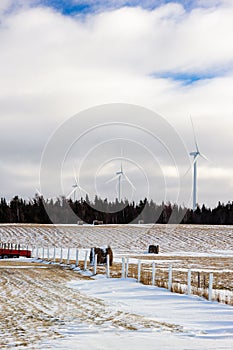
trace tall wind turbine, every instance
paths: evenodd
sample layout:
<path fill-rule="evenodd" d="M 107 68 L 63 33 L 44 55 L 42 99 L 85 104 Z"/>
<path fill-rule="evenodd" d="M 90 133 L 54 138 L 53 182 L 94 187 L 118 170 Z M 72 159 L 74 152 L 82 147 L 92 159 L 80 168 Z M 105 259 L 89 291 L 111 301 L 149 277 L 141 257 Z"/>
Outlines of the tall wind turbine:
<path fill-rule="evenodd" d="M 79 185 L 79 182 L 77 178 L 76 173 L 73 167 L 74 178 L 75 182 L 72 186 L 73 187 L 72 191 L 68 194 L 66 198 L 68 199 L 69 198 L 73 195 L 72 194 L 74 195 L 74 203 L 75 201 L 75 196 L 78 189 L 79 191 L 81 196 L 82 196 L 82 192 L 88 193 Z"/>
<path fill-rule="evenodd" d="M 194 139 L 196 150 L 192 152 L 190 152 L 190 156 L 193 156 L 193 163 L 192 161 L 193 169 L 193 211 L 196 209 L 197 205 L 197 161 L 199 157 L 201 157 L 206 160 L 208 160 L 208 158 L 204 155 L 201 153 L 200 153 L 197 141 L 194 127 L 193 122 L 191 116 L 190 116 L 192 127 Z"/>
<path fill-rule="evenodd" d="M 135 186 L 133 184 L 123 170 L 122 161 L 121 162 L 121 166 L 119 171 L 117 171 L 115 176 L 106 182 L 107 183 L 109 183 L 115 180 L 119 181 L 118 182 L 118 200 L 120 203 L 121 199 L 121 191 L 122 193 L 121 187 L 121 183 L 123 178 L 128 182 L 133 189 L 134 190 L 136 190 Z"/>

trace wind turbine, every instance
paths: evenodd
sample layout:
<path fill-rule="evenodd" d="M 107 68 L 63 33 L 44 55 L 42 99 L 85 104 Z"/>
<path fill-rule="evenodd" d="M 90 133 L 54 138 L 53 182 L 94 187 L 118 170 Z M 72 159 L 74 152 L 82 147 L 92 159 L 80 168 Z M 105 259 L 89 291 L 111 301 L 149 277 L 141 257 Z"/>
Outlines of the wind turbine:
<path fill-rule="evenodd" d="M 78 177 L 77 179 L 76 173 L 74 167 L 73 169 L 75 183 L 71 186 L 73 187 L 72 191 L 68 194 L 66 198 L 68 199 L 69 198 L 73 195 L 72 194 L 74 195 L 74 203 L 75 201 L 75 195 L 77 191 L 78 188 L 81 195 L 82 197 L 82 192 L 86 192 L 87 193 L 79 184 Z"/>
<path fill-rule="evenodd" d="M 193 163 L 192 161 L 193 169 L 193 212 L 196 208 L 197 204 L 197 161 L 199 157 L 201 157 L 206 160 L 208 160 L 208 158 L 204 155 L 201 153 L 200 153 L 198 145 L 197 140 L 193 123 L 191 116 L 190 116 L 192 127 L 194 139 L 195 147 L 196 145 L 196 150 L 192 152 L 190 152 L 190 156 L 193 156 Z"/>
<path fill-rule="evenodd" d="M 128 182 L 135 192 L 136 188 L 135 187 L 123 170 L 122 161 L 121 159 L 121 163 L 120 170 L 116 172 L 116 175 L 105 183 L 109 183 L 115 180 L 119 181 L 118 182 L 118 200 L 120 203 L 121 199 L 121 191 L 122 193 L 121 187 L 121 183 L 123 178 Z"/>

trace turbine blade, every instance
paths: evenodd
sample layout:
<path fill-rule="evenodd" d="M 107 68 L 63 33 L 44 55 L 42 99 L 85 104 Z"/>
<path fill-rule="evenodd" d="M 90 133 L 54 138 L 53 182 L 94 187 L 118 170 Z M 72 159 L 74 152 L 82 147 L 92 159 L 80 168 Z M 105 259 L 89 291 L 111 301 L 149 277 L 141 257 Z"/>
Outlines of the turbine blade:
<path fill-rule="evenodd" d="M 119 175 L 118 173 L 117 175 L 105 182 L 106 184 L 111 182 L 117 179 L 118 179 Z"/>
<path fill-rule="evenodd" d="M 197 152 L 199 152 L 199 150 L 197 140 L 195 131 L 193 121 L 191 116 L 190 114 L 190 118 L 192 126 L 193 133 L 194 139 L 195 144 Z"/>
<path fill-rule="evenodd" d="M 201 157 L 206 160 L 210 162 L 210 160 L 202 153 L 200 153 L 200 157 Z"/>
<path fill-rule="evenodd" d="M 39 196 L 43 196 L 41 192 L 36 188 L 35 187 L 36 192 Z"/>
<path fill-rule="evenodd" d="M 131 181 L 125 173 L 124 176 L 127 181 L 136 192 L 136 189 L 132 182 Z"/>
<path fill-rule="evenodd" d="M 76 186 L 66 197 L 66 199 L 69 199 L 76 190 Z"/>
<path fill-rule="evenodd" d="M 193 165 L 198 161 L 196 160 L 200 157 L 200 153 L 198 153 L 197 156 L 196 155 L 193 161 L 192 164 Z"/>
<path fill-rule="evenodd" d="M 192 167 L 192 164 L 186 171 L 183 176 L 184 177 L 189 173 Z"/>
<path fill-rule="evenodd" d="M 187 171 L 185 172 L 184 177 L 187 175 L 197 161 L 197 160 L 200 155 L 201 154 L 197 154 L 197 156 L 195 156 L 195 157 L 191 163 L 191 164 Z"/>
<path fill-rule="evenodd" d="M 79 190 L 79 191 L 81 195 L 83 191 L 85 193 L 88 194 L 87 191 L 78 184 L 77 187 Z"/>
<path fill-rule="evenodd" d="M 75 185 L 73 185 L 74 188 L 68 196 L 68 197 L 74 193 L 74 191 L 78 189 L 81 196 L 83 196 L 83 193 L 87 194 L 89 197 L 89 194 L 85 189 L 80 186 L 79 181 L 79 177 L 77 177 L 77 172 L 76 174 L 75 166 L 73 166 L 73 172 L 75 181 Z"/>

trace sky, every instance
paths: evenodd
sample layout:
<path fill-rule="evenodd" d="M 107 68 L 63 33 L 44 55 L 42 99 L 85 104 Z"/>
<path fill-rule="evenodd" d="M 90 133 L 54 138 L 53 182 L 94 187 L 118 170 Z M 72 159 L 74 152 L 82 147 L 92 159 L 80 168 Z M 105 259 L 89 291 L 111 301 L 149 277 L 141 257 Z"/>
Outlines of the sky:
<path fill-rule="evenodd" d="M 191 114 L 199 149 L 208 159 L 198 158 L 198 203 L 213 207 L 220 201 L 225 203 L 233 200 L 232 156 L 233 102 L 233 47 L 232 43 L 233 25 L 233 2 L 229 0 L 171 1 L 136 1 L 22 0 L 0 0 L 0 124 L 1 128 L 0 149 L 0 196 L 9 199 L 16 195 L 31 199 L 39 188 L 43 193 L 43 187 L 47 189 L 46 196 L 67 195 L 71 192 L 75 175 L 80 178 L 80 186 L 92 197 L 96 192 L 99 196 L 114 199 L 118 194 L 117 180 L 108 182 L 120 169 L 122 163 L 125 172 L 132 184 L 122 179 L 122 197 L 126 196 L 136 200 L 146 196 L 158 201 L 180 201 L 192 206 L 192 173 L 190 152 L 195 151 L 195 143 L 190 116 Z M 43 160 L 51 142 L 66 126 L 72 116 L 79 120 L 76 132 L 77 136 L 87 125 L 91 126 L 96 107 L 110 104 L 131 104 L 153 112 L 168 123 L 167 130 L 175 141 L 177 134 L 186 151 L 185 157 L 178 150 L 169 158 L 165 156 L 164 148 L 154 143 L 144 134 L 139 135 L 135 130 L 107 129 L 103 127 L 89 134 L 85 142 L 76 141 L 71 151 L 64 162 L 66 167 L 55 173 L 51 172 L 41 185 L 41 169 L 44 165 Z M 152 115 L 150 121 L 143 117 L 139 121 L 141 128 L 146 127 L 156 133 Z M 57 189 L 57 193 L 49 193 L 48 189 L 56 176 L 62 183 L 62 190 Z M 181 200 L 177 194 L 180 189 L 179 182 L 185 178 L 188 169 L 188 178 L 184 185 L 186 194 Z M 57 140 L 52 158 L 59 158 Z M 177 178 L 177 163 L 181 165 L 181 171 Z M 140 140 L 136 146 L 132 139 Z M 127 114 L 126 120 L 133 118 Z M 106 123 L 110 117 L 106 114 Z M 170 160 L 175 155 L 175 162 Z M 77 191 L 76 198 L 81 195 Z M 85 115 L 86 110 L 92 111 Z"/>

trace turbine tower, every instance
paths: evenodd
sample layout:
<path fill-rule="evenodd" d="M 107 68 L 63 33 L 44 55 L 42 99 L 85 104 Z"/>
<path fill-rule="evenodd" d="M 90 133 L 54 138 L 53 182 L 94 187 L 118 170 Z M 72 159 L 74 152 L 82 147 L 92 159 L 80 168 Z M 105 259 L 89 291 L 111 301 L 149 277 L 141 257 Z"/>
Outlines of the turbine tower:
<path fill-rule="evenodd" d="M 196 145 L 196 150 L 192 152 L 190 152 L 190 156 L 193 156 L 193 163 L 192 161 L 193 169 L 193 211 L 195 211 L 197 206 L 197 161 L 199 157 L 201 157 L 206 160 L 208 160 L 208 158 L 204 155 L 201 153 L 200 153 L 197 141 L 194 127 L 193 122 L 191 116 L 190 116 L 192 127 L 194 139 L 195 147 Z"/>
<path fill-rule="evenodd" d="M 120 203 L 121 199 L 121 193 L 122 191 L 121 186 L 122 178 L 126 178 L 125 179 L 130 185 L 133 189 L 135 192 L 136 188 L 135 187 L 123 170 L 122 161 L 121 159 L 121 166 L 119 171 L 117 171 L 115 176 L 106 182 L 107 183 L 109 183 L 115 180 L 119 181 L 118 182 L 118 200 Z"/>
<path fill-rule="evenodd" d="M 122 161 L 121 163 L 121 170 L 117 172 L 116 173 L 117 177 L 118 175 L 118 200 L 120 203 L 121 199 L 121 181 L 123 174 L 124 176 L 122 165 Z"/>

